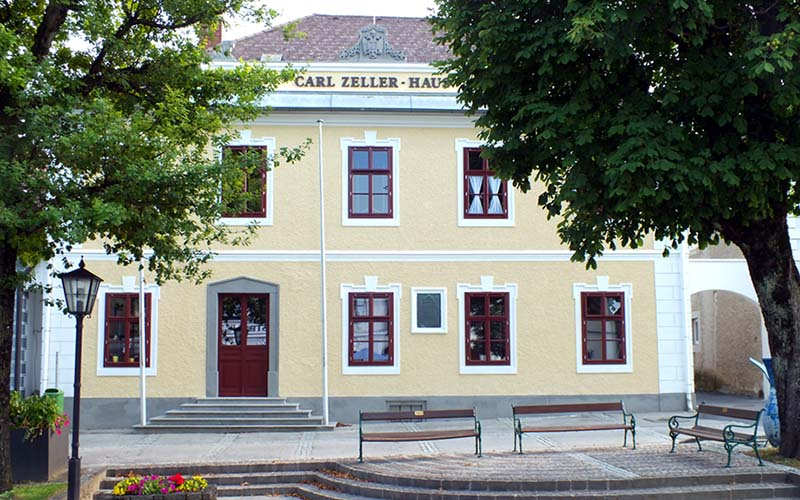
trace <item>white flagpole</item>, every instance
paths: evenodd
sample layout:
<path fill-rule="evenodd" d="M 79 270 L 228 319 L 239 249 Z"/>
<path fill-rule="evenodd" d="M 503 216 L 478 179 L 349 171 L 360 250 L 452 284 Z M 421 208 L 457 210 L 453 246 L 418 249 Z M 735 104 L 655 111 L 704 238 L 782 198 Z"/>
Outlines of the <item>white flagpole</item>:
<path fill-rule="evenodd" d="M 327 357 L 327 318 L 326 265 L 325 228 L 323 160 L 322 137 L 323 122 L 321 119 L 317 121 L 319 132 L 319 142 L 318 146 L 319 156 L 319 194 L 320 216 L 320 262 L 321 284 L 321 318 L 322 334 L 321 357 L 322 379 L 322 401 L 323 425 L 329 425 L 328 380 Z"/>
<path fill-rule="evenodd" d="M 140 374 L 140 424 L 145 427 L 147 422 L 146 409 L 146 377 L 145 373 L 146 361 L 146 334 L 145 325 L 146 327 L 145 316 L 146 312 L 145 305 L 144 282 L 144 269 L 143 260 L 140 260 L 139 275 L 139 352 Z"/>

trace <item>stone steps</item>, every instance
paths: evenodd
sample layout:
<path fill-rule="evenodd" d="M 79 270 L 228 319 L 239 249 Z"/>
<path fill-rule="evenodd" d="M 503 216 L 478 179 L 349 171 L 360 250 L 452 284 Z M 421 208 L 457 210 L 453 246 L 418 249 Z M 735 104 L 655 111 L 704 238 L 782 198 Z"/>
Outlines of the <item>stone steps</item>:
<path fill-rule="evenodd" d="M 178 409 L 169 410 L 162 415 L 151 418 L 146 426 L 135 425 L 134 429 L 143 432 L 220 432 L 228 433 L 239 432 L 296 432 L 332 430 L 336 425 L 323 425 L 322 417 L 312 415 L 310 410 L 302 410 L 297 403 L 289 403 L 283 398 L 274 398 L 270 397 L 258 398 L 252 397 L 224 398 L 201 398 L 191 403 L 182 404 Z"/>
<path fill-rule="evenodd" d="M 285 495 L 317 500 L 355 500 L 371 498 L 433 500 L 506 500 L 527 498 L 546 499 L 593 499 L 600 498 L 670 500 L 679 499 L 713 499 L 800 498 L 800 475 L 780 471 L 731 473 L 714 475 L 636 478 L 632 479 L 564 480 L 553 481 L 519 480 L 436 479 L 371 472 L 343 463 L 325 462 L 212 465 L 177 467 L 153 467 L 140 470 L 141 473 L 173 474 L 177 469 L 186 474 L 199 473 L 218 488 L 218 497 L 233 498 Z M 114 484 L 131 470 L 108 470 L 108 477 L 102 481 L 94 500 L 116 500 L 109 494 Z"/>

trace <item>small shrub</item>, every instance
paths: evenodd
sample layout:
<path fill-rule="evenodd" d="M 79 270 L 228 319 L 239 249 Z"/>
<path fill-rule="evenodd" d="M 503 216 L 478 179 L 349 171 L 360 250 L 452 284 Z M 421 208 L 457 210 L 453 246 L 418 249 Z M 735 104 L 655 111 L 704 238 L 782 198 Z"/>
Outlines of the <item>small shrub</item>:
<path fill-rule="evenodd" d="M 20 393 L 12 390 L 9 409 L 11 428 L 16 429 L 25 429 L 25 440 L 31 440 L 51 430 L 61 435 L 61 430 L 70 422 L 67 415 L 61 412 L 57 404 L 52 398 L 36 395 L 23 399 Z"/>

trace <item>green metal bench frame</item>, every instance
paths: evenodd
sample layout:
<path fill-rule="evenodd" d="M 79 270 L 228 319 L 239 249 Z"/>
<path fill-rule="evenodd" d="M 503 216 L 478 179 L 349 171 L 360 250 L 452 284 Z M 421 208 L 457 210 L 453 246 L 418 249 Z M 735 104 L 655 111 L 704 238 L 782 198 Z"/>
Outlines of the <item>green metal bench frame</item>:
<path fill-rule="evenodd" d="M 634 415 L 625 411 L 623 401 L 615 402 L 584 403 L 544 405 L 528 405 L 512 406 L 512 411 L 514 423 L 514 451 L 517 451 L 517 442 L 519 442 L 519 453 L 523 454 L 522 441 L 523 434 L 528 433 L 585 431 L 610 430 L 625 430 L 623 446 L 627 447 L 627 435 L 630 430 L 634 449 L 636 448 L 635 433 L 636 420 Z M 579 413 L 604 412 L 619 411 L 622 415 L 622 424 L 572 425 L 550 426 L 524 426 L 520 416 L 525 415 L 535 415 L 559 413 Z"/>
<path fill-rule="evenodd" d="M 359 412 L 359 462 L 363 462 L 363 442 L 389 442 L 438 440 L 475 437 L 475 453 L 478 457 L 482 456 L 481 427 L 474 408 L 468 409 L 453 409 L 418 411 L 390 412 Z M 470 419 L 472 423 L 471 428 L 393 432 L 364 432 L 363 422 L 410 422 L 430 419 Z"/>
<path fill-rule="evenodd" d="M 743 445 L 748 446 L 753 449 L 759 461 L 759 465 L 764 466 L 758 450 L 757 437 L 758 427 L 763 410 L 750 410 L 708 405 L 703 402 L 699 405 L 696 414 L 683 416 L 679 415 L 672 416 L 668 422 L 670 436 L 672 440 L 672 448 L 670 453 L 675 453 L 676 440 L 679 435 L 693 437 L 698 446 L 699 451 L 703 451 L 700 441 L 705 440 L 722 442 L 728 456 L 726 468 L 730 468 L 732 451 L 736 446 Z M 747 421 L 752 421 L 752 424 L 745 425 L 732 423 L 727 425 L 722 429 L 704 426 L 700 420 L 701 415 L 712 415 Z M 681 421 L 687 421 L 692 423 L 692 427 L 681 427 Z"/>

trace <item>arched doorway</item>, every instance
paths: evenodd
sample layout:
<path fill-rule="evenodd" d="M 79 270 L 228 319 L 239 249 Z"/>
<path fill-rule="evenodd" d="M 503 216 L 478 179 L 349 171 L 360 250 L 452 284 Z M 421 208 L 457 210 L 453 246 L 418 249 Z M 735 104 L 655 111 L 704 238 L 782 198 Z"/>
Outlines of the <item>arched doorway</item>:
<path fill-rule="evenodd" d="M 279 288 L 276 284 L 244 277 L 208 284 L 207 301 L 207 329 L 206 392 L 208 396 L 278 396 L 278 320 Z"/>

